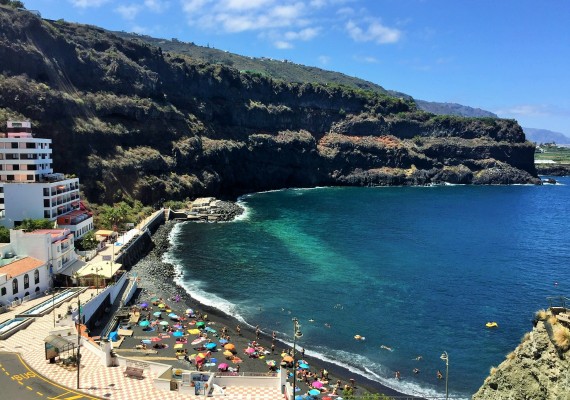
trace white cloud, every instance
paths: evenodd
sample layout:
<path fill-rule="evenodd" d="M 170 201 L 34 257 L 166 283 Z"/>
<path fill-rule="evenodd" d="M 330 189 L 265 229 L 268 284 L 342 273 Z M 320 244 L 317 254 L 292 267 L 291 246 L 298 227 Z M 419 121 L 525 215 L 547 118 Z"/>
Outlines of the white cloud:
<path fill-rule="evenodd" d="M 376 57 L 372 56 L 355 56 L 353 57 L 355 61 L 363 63 L 379 63 L 379 61 Z"/>
<path fill-rule="evenodd" d="M 192 14 L 200 12 L 204 7 L 206 4 L 210 3 L 211 0 L 181 0 L 183 11 L 188 14 Z"/>
<path fill-rule="evenodd" d="M 331 60 L 331 57 L 324 55 L 322 55 L 318 57 L 318 59 L 320 64 L 325 65 L 329 64 Z"/>
<path fill-rule="evenodd" d="M 274 44 L 275 47 L 279 49 L 289 49 L 293 48 L 293 46 L 290 42 L 284 41 L 275 41 Z"/>
<path fill-rule="evenodd" d="M 273 3 L 273 0 L 226 0 L 221 3 L 226 3 L 222 6 L 226 9 L 237 10 L 248 10 L 261 8 Z"/>
<path fill-rule="evenodd" d="M 316 36 L 317 36 L 320 30 L 320 28 L 306 28 L 297 32 L 291 31 L 285 32 L 284 37 L 288 40 L 299 40 L 306 41 L 310 40 Z"/>
<path fill-rule="evenodd" d="M 99 7 L 102 5 L 110 1 L 111 0 L 68 0 L 72 5 L 73 6 L 79 8 L 90 8 L 88 7 L 95 8 Z"/>
<path fill-rule="evenodd" d="M 170 3 L 168 1 L 156 0 L 144 0 L 144 6 L 148 9 L 154 12 L 158 12 L 158 13 L 162 12 L 170 7 Z"/>
<path fill-rule="evenodd" d="M 400 30 L 393 28 L 386 27 L 377 20 L 368 21 L 368 26 L 363 29 L 353 21 L 349 20 L 345 27 L 352 39 L 358 42 L 367 42 L 372 41 L 381 44 L 395 43 L 400 39 L 402 34 Z"/>
<path fill-rule="evenodd" d="M 523 105 L 516 105 L 509 108 L 504 109 L 495 111 L 495 113 L 503 115 L 528 116 L 533 116 L 533 117 L 550 115 L 551 113 L 546 105 L 534 105 L 527 104 Z"/>
<path fill-rule="evenodd" d="M 122 5 L 115 8 L 115 12 L 119 13 L 123 18 L 129 20 L 133 20 L 141 10 L 141 6 L 133 4 L 131 5 Z"/>

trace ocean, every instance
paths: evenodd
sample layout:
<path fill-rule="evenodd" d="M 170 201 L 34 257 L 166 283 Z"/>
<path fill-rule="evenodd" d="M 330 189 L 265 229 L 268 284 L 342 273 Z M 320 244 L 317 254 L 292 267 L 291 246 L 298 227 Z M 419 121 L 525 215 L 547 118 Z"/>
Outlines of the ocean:
<path fill-rule="evenodd" d="M 293 317 L 299 318 L 303 335 L 297 343 L 307 354 L 342 365 L 354 372 L 410 395 L 434 396 L 445 394 L 445 381 L 435 378 L 438 370 L 445 374 L 446 365 L 440 356 L 447 351 L 449 363 L 449 390 L 451 396 L 468 398 L 481 386 L 491 367 L 498 366 L 532 328 L 532 320 L 536 310 L 548 308 L 548 296 L 570 295 L 570 251 L 569 246 L 570 178 L 557 178 L 560 184 L 540 186 L 464 186 L 289 189 L 245 195 L 239 200 L 247 212 L 232 223 L 179 223 L 171 232 L 172 247 L 164 257 L 181 271 L 180 283 L 199 301 L 216 307 L 251 325 L 259 325 L 264 332 L 276 331 L 281 339 L 292 343 Z M 491 330 L 484 325 L 492 320 L 499 327 Z M 354 340 L 355 335 L 362 335 L 366 340 Z M 395 371 L 400 371 L 401 379 L 395 380 Z"/>

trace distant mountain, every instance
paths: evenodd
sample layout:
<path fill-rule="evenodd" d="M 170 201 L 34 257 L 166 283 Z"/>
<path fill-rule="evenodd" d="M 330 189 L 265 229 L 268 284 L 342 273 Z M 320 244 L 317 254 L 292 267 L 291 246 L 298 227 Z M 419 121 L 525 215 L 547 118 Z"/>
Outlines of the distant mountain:
<path fill-rule="evenodd" d="M 530 128 L 523 127 L 523 130 L 528 140 L 538 143 L 553 143 L 560 144 L 570 144 L 570 137 L 562 133 L 548 130 L 544 129 Z"/>
<path fill-rule="evenodd" d="M 495 118 L 499 118 L 496 114 L 479 108 L 475 108 L 455 103 L 448 103 L 430 102 L 422 100 L 415 100 L 419 108 L 425 111 L 440 115 L 454 115 L 468 117 L 475 117 L 479 118 L 484 117 Z"/>

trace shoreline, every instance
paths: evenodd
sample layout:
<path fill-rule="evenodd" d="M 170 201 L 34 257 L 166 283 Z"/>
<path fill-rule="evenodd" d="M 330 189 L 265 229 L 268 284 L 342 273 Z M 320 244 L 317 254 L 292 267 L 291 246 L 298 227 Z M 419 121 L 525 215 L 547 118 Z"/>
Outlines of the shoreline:
<path fill-rule="evenodd" d="M 174 294 L 179 294 L 182 302 L 188 307 L 200 310 L 208 316 L 209 321 L 218 326 L 226 326 L 234 338 L 236 335 L 235 328 L 240 323 L 242 334 L 241 338 L 246 340 L 255 338 L 255 328 L 245 324 L 234 317 L 215 307 L 203 304 L 195 298 L 175 281 L 179 276 L 174 265 L 163 261 L 163 256 L 168 250 L 170 246 L 170 233 L 178 222 L 174 221 L 167 221 L 164 225 L 160 226 L 153 236 L 154 247 L 148 254 L 131 268 L 131 272 L 137 273 L 143 283 L 141 286 L 142 290 L 138 297 L 141 301 L 150 296 L 161 295 L 166 299 Z M 306 354 L 304 359 L 308 360 L 313 370 L 327 369 L 331 378 L 331 382 L 341 379 L 343 385 L 354 379 L 356 383 L 355 395 L 362 395 L 368 393 L 377 393 L 389 396 L 409 396 L 363 376 L 335 363 L 326 361 Z M 271 347 L 271 333 L 261 332 L 259 343 L 267 348 Z M 282 340 L 278 338 L 275 340 L 277 353 L 284 349 L 290 349 L 289 345 Z M 300 387 L 307 386 L 300 382 Z M 296 350 L 300 353 L 301 346 Z M 247 371 L 246 364 L 243 371 Z"/>

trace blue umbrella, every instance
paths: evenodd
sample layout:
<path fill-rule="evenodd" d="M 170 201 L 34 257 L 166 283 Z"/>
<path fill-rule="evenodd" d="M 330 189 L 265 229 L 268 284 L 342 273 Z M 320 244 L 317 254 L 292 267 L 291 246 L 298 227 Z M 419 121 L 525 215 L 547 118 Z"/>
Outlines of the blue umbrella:
<path fill-rule="evenodd" d="M 172 336 L 176 337 L 180 337 L 184 336 L 184 333 L 181 331 L 177 331 L 173 333 Z"/>
<path fill-rule="evenodd" d="M 111 341 L 115 342 L 119 340 L 119 337 L 118 332 L 114 331 L 108 335 L 108 339 Z"/>
<path fill-rule="evenodd" d="M 224 345 L 228 343 L 228 340 L 224 339 L 220 339 L 219 342 L 221 345 Z"/>
<path fill-rule="evenodd" d="M 139 326 L 144 327 L 146 327 L 150 325 L 150 322 L 148 320 L 144 320 L 140 322 L 139 321 Z"/>
<path fill-rule="evenodd" d="M 145 340 L 141 340 L 141 343 L 146 344 L 151 344 L 151 340 L 147 339 L 143 339 Z"/>
<path fill-rule="evenodd" d="M 157 317 L 161 316 L 161 312 L 159 311 L 157 311 L 152 314 L 156 317 Z"/>
<path fill-rule="evenodd" d="M 178 317 L 177 314 L 173 313 L 171 313 L 167 315 L 169 316 L 167 317 L 173 318 L 174 317 Z"/>
<path fill-rule="evenodd" d="M 148 303 L 145 302 L 140 305 L 140 306 L 144 308 L 147 307 L 148 307 Z"/>
<path fill-rule="evenodd" d="M 316 396 L 320 394 L 321 392 L 319 390 L 315 389 L 311 389 L 308 393 L 312 396 Z"/>
<path fill-rule="evenodd" d="M 308 399 L 308 396 L 302 395 L 297 395 L 295 398 L 295 400 L 304 400 Z"/>
<path fill-rule="evenodd" d="M 299 364 L 299 367 L 303 369 L 309 369 L 309 365 L 304 363 L 300 363 L 302 364 Z"/>
<path fill-rule="evenodd" d="M 205 328 L 205 330 L 212 333 L 214 333 L 218 332 L 214 329 L 208 326 L 208 327 Z"/>
<path fill-rule="evenodd" d="M 206 349 L 211 350 L 215 349 L 217 347 L 216 343 L 211 342 L 213 343 L 208 343 L 205 345 Z"/>

